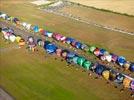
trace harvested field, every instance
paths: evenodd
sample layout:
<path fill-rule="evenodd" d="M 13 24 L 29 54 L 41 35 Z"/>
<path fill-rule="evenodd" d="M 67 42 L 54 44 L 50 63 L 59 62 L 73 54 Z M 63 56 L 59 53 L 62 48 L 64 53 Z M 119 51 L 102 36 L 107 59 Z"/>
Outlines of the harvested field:
<path fill-rule="evenodd" d="M 130 32 L 134 32 L 134 23 L 133 25 L 134 21 L 134 17 L 132 17 L 124 16 L 112 13 L 100 11 L 95 9 L 89 8 L 84 7 L 76 5 L 70 5 L 72 6 L 63 7 L 65 8 L 58 10 L 64 13 L 66 13 L 70 14 L 74 16 L 80 17 L 81 19 L 93 22 L 98 24 L 112 27 L 122 29 Z"/>
<path fill-rule="evenodd" d="M 110 11 L 118 12 L 124 14 L 125 13 L 130 15 L 134 15 L 134 1 L 132 0 L 70 0 L 68 1 L 79 3 L 84 5 L 93 7 L 101 9 L 112 10 Z"/>

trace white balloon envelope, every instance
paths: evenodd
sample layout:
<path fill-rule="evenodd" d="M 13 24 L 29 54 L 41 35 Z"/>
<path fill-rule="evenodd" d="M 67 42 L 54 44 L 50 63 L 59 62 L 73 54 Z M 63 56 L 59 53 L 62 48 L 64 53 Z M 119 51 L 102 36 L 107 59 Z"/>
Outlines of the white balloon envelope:
<path fill-rule="evenodd" d="M 16 36 L 14 35 L 10 35 L 9 38 L 11 42 L 15 42 L 16 38 Z"/>

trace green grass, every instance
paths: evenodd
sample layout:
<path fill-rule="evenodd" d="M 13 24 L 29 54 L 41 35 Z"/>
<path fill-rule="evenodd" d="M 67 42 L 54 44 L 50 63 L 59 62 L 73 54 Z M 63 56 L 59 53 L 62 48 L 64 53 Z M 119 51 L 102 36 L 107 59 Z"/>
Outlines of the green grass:
<path fill-rule="evenodd" d="M 54 60 L 55 56 L 51 56 L 47 54 L 45 54 L 44 50 L 40 49 L 39 48 L 39 52 L 30 53 L 24 48 L 21 49 L 8 51 L 9 52 L 0 52 L 0 85 L 13 96 L 18 100 L 85 100 L 89 99 L 94 100 L 122 100 L 131 99 L 129 96 L 130 93 L 126 91 L 124 93 L 120 93 L 118 89 L 116 89 L 111 85 L 106 85 L 106 81 L 104 79 L 96 80 L 92 77 L 88 77 L 87 73 L 83 73 L 81 69 L 77 71 L 75 67 L 71 67 L 67 68 L 65 62 L 61 62 L 59 57 L 59 60 Z M 2 1 L 2 7 L 1 5 L 2 10 L 14 16 L 18 16 L 21 20 L 44 27 L 45 23 L 45 29 L 55 32 L 59 32 L 67 36 L 71 36 L 88 44 L 95 44 L 110 49 L 110 43 L 105 41 L 115 38 L 123 43 L 120 47 L 118 43 L 115 39 L 115 44 L 116 44 L 112 50 L 116 51 L 121 50 L 120 53 L 122 52 L 128 55 L 133 53 L 129 52 L 133 49 L 133 47 L 126 52 L 122 46 L 127 46 L 131 47 L 133 45 L 130 43 L 133 39 L 133 37 L 127 36 L 123 34 L 120 34 L 97 28 L 90 26 L 85 25 L 87 24 L 80 23 L 70 19 L 43 12 L 39 10 L 34 6 L 22 0 L 15 4 L 11 1 Z M 5 48 L 16 44 L 9 44 L 5 45 L 3 40 L 0 41 L 0 46 Z M 105 38 L 101 38 L 104 34 Z M 130 56 L 129 59 L 133 59 Z M 129 41 L 125 44 L 124 42 Z M 115 37 L 120 37 L 118 39 Z"/>
<path fill-rule="evenodd" d="M 106 81 L 99 80 L 95 80 L 92 78 L 88 78 L 87 74 L 86 73 L 82 73 L 81 70 L 76 71 L 75 68 L 68 68 L 65 66 L 66 64 L 65 62 L 61 62 L 60 59 L 56 60 L 55 62 L 54 57 L 55 56 L 50 56 L 44 53 L 44 50 L 40 49 L 39 48 L 39 52 L 32 53 L 28 53 L 24 48 L 14 51 L 14 50 L 4 53 L 3 52 L 0 56 L 1 62 L 2 62 L 0 68 L 0 77 L 1 75 L 0 81 L 0 85 L 6 89 L 13 96 L 18 100 L 64 100 L 81 100 L 89 98 L 93 100 L 117 100 L 119 99 L 118 95 L 119 95 L 118 91 L 111 86 L 107 86 L 105 82 Z M 110 91 L 113 91 L 113 93 L 109 94 Z M 106 91 L 102 93 L 101 94 L 102 91 Z M 110 97 L 105 97 L 107 95 Z M 44 56 L 48 56 L 49 57 L 44 57 Z M 101 85 L 96 85 L 99 84 Z"/>

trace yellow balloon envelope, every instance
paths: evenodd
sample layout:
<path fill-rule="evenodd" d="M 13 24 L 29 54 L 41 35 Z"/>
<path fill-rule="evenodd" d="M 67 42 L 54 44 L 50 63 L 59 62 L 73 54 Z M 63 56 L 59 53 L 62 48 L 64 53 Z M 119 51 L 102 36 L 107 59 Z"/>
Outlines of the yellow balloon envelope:
<path fill-rule="evenodd" d="M 24 39 L 20 39 L 19 44 L 19 46 L 24 46 L 25 44 L 25 40 Z"/>
<path fill-rule="evenodd" d="M 124 65 L 125 70 L 128 70 L 130 66 L 130 62 L 126 62 Z"/>
<path fill-rule="evenodd" d="M 123 81 L 123 85 L 125 88 L 129 88 L 130 86 L 130 82 L 132 81 L 128 78 L 125 78 Z"/>
<path fill-rule="evenodd" d="M 109 79 L 110 73 L 108 70 L 106 70 L 102 72 L 103 77 L 107 80 Z"/>
<path fill-rule="evenodd" d="M 16 41 L 18 44 L 21 39 L 21 37 L 20 36 L 16 36 Z"/>

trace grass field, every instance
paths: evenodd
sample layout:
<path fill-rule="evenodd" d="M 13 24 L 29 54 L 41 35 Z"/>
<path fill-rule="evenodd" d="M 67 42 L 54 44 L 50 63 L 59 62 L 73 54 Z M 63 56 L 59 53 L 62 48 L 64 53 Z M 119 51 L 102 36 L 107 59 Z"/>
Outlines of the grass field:
<path fill-rule="evenodd" d="M 95 7 L 96 8 L 110 10 L 116 12 L 123 13 L 124 14 L 125 13 L 130 15 L 134 15 L 134 10 L 131 9 L 134 9 L 134 1 L 132 0 L 69 0 L 69 1 L 78 3 L 88 6 Z"/>
<path fill-rule="evenodd" d="M 119 92 L 119 89 L 115 89 L 112 85 L 106 85 L 106 81 L 102 79 L 95 80 L 93 77 L 88 77 L 87 73 L 83 73 L 81 69 L 77 71 L 76 68 L 67 68 L 65 62 L 61 62 L 60 59 L 54 60 L 55 56 L 51 56 L 47 54 L 45 54 L 44 50 L 40 49 L 39 48 L 39 52 L 31 53 L 27 52 L 24 47 L 23 49 L 13 50 L 6 52 L 0 52 L 0 85 L 13 96 L 18 100 L 76 100 L 82 100 L 86 99 L 99 100 L 131 100 L 130 93 L 126 90 L 122 93 Z M 16 1 L 12 0 L 1 0 L 0 7 L 1 5 L 1 10 L 6 12 L 11 15 L 17 16 L 23 20 L 33 24 L 37 24 L 43 26 L 47 29 L 52 31 L 59 32 L 68 36 L 71 36 L 78 39 L 83 41 L 89 44 L 95 44 L 105 48 L 117 54 L 126 56 L 129 60 L 133 61 L 134 56 L 133 51 L 134 50 L 133 41 L 134 37 L 124 34 L 114 32 L 91 26 L 66 18 L 50 14 L 44 12 L 39 10 L 36 6 L 29 4 L 30 1 L 20 0 Z M 2 40 L 0 40 L 0 47 L 6 48 L 16 44 L 10 44 L 6 43 Z"/>
<path fill-rule="evenodd" d="M 130 98 L 130 100 L 131 100 L 130 96 L 125 96 L 130 94 L 126 90 L 124 93 L 120 93 L 118 89 L 116 89 L 111 85 L 106 85 L 106 81 L 102 80 L 103 79 L 97 80 L 93 79 L 93 77 L 90 78 L 86 73 L 82 73 L 81 70 L 76 71 L 76 68 L 67 68 L 65 62 L 61 62 L 60 59 L 56 60 L 55 62 L 54 57 L 44 53 L 44 50 L 40 49 L 39 48 L 39 52 L 31 53 L 27 52 L 24 47 L 23 49 L 13 50 L 3 53 L 2 51 L 0 54 L 1 63 L 0 70 L 0 86 L 4 87 L 6 91 L 7 91 L 18 100 L 64 100 L 81 100 L 89 98 L 93 100 L 125 100 L 125 98 Z M 10 43 L 5 45 L 10 46 Z M 2 44 L 5 41 L 1 41 Z"/>

